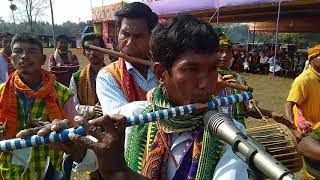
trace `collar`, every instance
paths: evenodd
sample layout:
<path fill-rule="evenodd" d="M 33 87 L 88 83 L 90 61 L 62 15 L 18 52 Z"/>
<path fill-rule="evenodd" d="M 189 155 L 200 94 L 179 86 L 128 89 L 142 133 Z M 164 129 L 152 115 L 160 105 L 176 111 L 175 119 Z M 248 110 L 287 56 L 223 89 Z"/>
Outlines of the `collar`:
<path fill-rule="evenodd" d="M 127 70 L 131 75 L 136 74 L 141 77 L 143 77 L 139 71 L 135 68 L 133 66 L 130 62 L 125 61 L 126 68 Z M 148 70 L 147 79 L 145 80 L 149 81 L 150 79 L 154 79 L 155 77 L 155 76 L 151 67 L 149 67 Z"/>

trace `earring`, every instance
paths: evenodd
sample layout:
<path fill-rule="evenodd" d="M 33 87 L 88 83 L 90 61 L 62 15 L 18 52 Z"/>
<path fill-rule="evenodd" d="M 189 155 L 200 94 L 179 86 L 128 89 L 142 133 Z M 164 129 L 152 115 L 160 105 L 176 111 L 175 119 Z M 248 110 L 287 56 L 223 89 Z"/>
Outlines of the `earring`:
<path fill-rule="evenodd" d="M 167 91 L 165 85 L 165 84 L 162 78 L 161 77 L 159 84 L 160 82 L 160 86 L 163 96 L 168 97 L 167 95 Z"/>

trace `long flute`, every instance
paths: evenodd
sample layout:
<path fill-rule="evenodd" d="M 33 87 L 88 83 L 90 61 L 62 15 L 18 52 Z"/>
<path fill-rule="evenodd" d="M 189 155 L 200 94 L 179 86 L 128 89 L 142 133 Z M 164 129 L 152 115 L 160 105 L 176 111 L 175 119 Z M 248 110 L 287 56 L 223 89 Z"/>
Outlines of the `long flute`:
<path fill-rule="evenodd" d="M 87 44 L 86 42 L 83 47 L 94 50 L 108 54 L 115 56 L 120 57 L 131 63 L 137 63 L 143 65 L 149 66 L 153 66 L 154 64 L 154 62 L 150 61 L 144 59 L 131 56 L 128 55 L 124 53 L 99 47 Z M 253 88 L 246 86 L 234 83 L 222 82 L 227 87 L 243 91 L 249 91 L 253 92 Z"/>
<path fill-rule="evenodd" d="M 94 50 L 105 53 L 111 55 L 115 56 L 120 57 L 131 63 L 137 63 L 143 65 L 149 66 L 153 66 L 154 64 L 154 62 L 139 58 L 127 55 L 127 54 L 120 52 L 119 52 L 112 50 L 99 47 L 91 45 L 90 45 L 87 43 L 85 43 L 84 46 L 86 48 Z"/>
<path fill-rule="evenodd" d="M 242 93 L 208 101 L 208 103 L 198 103 L 181 106 L 176 107 L 143 114 L 126 117 L 126 127 L 144 124 L 149 122 L 169 119 L 178 116 L 193 113 L 198 110 L 212 109 L 216 109 L 220 107 L 245 101 L 252 99 L 252 92 L 244 92 Z M 81 127 L 76 128 L 72 128 L 66 129 L 60 132 L 52 132 L 45 136 L 34 135 L 23 139 L 17 138 L 0 141 L 0 151 L 10 151 L 16 149 L 22 149 L 22 148 L 57 142 L 65 142 L 70 141 L 69 135 L 76 134 L 83 136 L 87 134 L 84 128 L 80 126 Z"/>

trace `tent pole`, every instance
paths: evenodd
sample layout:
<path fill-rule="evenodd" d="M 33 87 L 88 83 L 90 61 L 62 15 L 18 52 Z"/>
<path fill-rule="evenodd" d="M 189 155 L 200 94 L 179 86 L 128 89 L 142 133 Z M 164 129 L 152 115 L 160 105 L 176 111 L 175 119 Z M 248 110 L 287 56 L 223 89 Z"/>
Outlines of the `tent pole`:
<path fill-rule="evenodd" d="M 253 35 L 252 46 L 254 46 L 255 42 L 255 37 L 256 31 L 255 27 L 256 23 L 254 21 L 254 26 Z"/>
<path fill-rule="evenodd" d="M 216 23 L 218 27 L 219 25 L 219 16 L 220 12 L 219 14 L 220 10 L 219 0 L 217 1 L 218 5 L 217 16 L 217 20 Z"/>
<path fill-rule="evenodd" d="M 275 52 L 273 60 L 273 71 L 272 78 L 274 81 L 275 73 L 275 69 L 277 54 L 278 37 L 279 31 L 279 21 L 280 17 L 281 5 L 281 0 L 279 0 L 278 7 L 278 11 L 277 20 L 276 29 L 275 44 Z"/>

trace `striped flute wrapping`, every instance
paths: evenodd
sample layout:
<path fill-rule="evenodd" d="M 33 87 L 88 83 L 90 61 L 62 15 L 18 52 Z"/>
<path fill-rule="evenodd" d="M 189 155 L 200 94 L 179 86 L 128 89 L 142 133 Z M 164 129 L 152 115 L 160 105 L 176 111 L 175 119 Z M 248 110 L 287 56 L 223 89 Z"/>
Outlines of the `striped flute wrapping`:
<path fill-rule="evenodd" d="M 60 132 L 52 132 L 45 136 L 41 136 L 35 135 L 25 138 L 26 139 L 17 138 L 0 141 L 0 151 L 11 151 L 15 149 L 19 149 L 27 147 L 30 147 L 43 144 L 47 144 L 57 142 L 65 142 L 70 141 L 69 135 L 73 134 L 77 134 L 82 136 L 86 135 L 85 129 L 81 126 L 77 128 L 72 128 L 66 129 Z M 193 112 L 198 109 L 196 104 L 188 104 L 190 105 L 180 106 L 176 107 L 138 115 L 134 115 L 129 117 L 126 117 L 127 121 L 126 126 L 131 126 L 138 125 L 146 123 L 153 121 L 169 119 L 181 115 L 194 113 Z M 252 99 L 252 92 L 244 92 L 242 93 L 217 99 L 213 99 L 208 102 L 208 108 L 211 109 L 216 109 L 216 108 L 245 101 Z"/>

